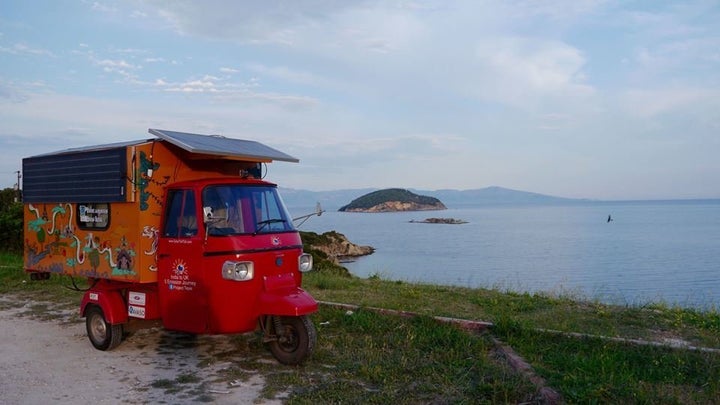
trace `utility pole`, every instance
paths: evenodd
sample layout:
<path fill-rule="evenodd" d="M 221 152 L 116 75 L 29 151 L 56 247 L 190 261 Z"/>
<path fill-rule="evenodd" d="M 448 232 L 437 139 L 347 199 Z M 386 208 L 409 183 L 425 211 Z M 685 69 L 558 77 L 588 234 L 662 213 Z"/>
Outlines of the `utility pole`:
<path fill-rule="evenodd" d="M 20 185 L 21 173 L 19 170 L 15 171 L 15 172 L 17 176 L 16 191 L 15 203 L 21 201 L 21 191 Z"/>

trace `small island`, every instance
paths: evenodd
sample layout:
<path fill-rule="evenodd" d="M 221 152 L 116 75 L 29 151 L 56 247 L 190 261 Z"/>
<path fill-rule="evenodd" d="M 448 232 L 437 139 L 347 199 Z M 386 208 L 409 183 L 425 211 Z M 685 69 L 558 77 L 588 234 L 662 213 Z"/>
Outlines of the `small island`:
<path fill-rule="evenodd" d="M 419 195 L 405 189 L 395 188 L 380 190 L 366 194 L 354 200 L 349 204 L 344 206 L 339 209 L 340 212 L 361 212 L 368 213 L 391 212 L 416 211 L 443 210 L 448 209 L 439 199 L 432 197 Z"/>
<path fill-rule="evenodd" d="M 465 224 L 469 222 L 460 219 L 450 218 L 427 218 L 424 220 L 419 221 L 413 220 L 408 221 L 411 223 L 419 223 L 440 224 Z"/>

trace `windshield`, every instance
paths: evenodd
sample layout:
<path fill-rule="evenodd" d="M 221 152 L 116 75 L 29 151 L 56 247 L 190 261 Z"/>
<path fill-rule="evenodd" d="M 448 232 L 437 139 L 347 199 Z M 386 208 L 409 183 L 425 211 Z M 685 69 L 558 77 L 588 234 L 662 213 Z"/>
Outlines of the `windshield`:
<path fill-rule="evenodd" d="M 293 231 L 294 227 L 275 187 L 265 186 L 230 185 L 206 187 L 203 191 L 202 199 L 203 209 L 208 235 L 254 234 Z"/>

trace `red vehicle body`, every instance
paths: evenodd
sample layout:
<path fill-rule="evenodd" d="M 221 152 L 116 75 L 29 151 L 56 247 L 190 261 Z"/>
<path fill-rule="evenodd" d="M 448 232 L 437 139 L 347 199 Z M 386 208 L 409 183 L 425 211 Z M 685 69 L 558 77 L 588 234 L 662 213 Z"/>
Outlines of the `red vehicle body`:
<path fill-rule="evenodd" d="M 317 310 L 317 302 L 301 287 L 302 273 L 312 269 L 312 257 L 303 252 L 301 239 L 278 193 L 276 185 L 258 178 L 262 163 L 273 160 L 297 160 L 261 144 L 244 145 L 232 139 L 157 130 L 150 130 L 162 139 L 60 152 L 24 159 L 26 207 L 25 269 L 36 279 L 46 278 L 52 273 L 88 277 L 90 286 L 82 298 L 80 311 L 86 319 L 88 337 L 96 349 L 109 350 L 121 344 L 124 328 L 135 320 L 160 320 L 165 328 L 184 332 L 216 334 L 249 332 L 260 328 L 274 356 L 283 364 L 299 364 L 310 355 L 317 339 L 315 329 L 308 315 Z M 65 178 L 48 185 L 48 167 L 62 164 L 87 166 L 88 161 L 106 162 L 113 159 L 97 155 L 115 150 L 123 184 L 120 192 L 109 197 L 97 190 L 66 191 L 74 182 Z M 52 212 L 52 223 L 47 212 L 49 206 Z"/>

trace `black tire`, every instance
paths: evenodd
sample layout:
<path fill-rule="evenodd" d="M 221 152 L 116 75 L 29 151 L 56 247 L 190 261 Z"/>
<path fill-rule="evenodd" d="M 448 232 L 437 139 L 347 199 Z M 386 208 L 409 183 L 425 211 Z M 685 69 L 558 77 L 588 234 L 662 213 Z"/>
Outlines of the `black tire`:
<path fill-rule="evenodd" d="M 287 365 L 298 365 L 305 361 L 312 353 L 316 343 L 316 330 L 312 321 L 306 316 L 286 316 L 279 319 L 281 331 L 274 330 L 278 340 L 269 342 L 269 348 L 274 357 L 281 363 Z"/>
<path fill-rule="evenodd" d="M 95 305 L 91 305 L 86 310 L 86 329 L 89 340 L 96 349 L 104 351 L 111 350 L 118 346 L 122 340 L 123 328 L 122 324 L 110 324 L 106 321 L 102 309 Z"/>

